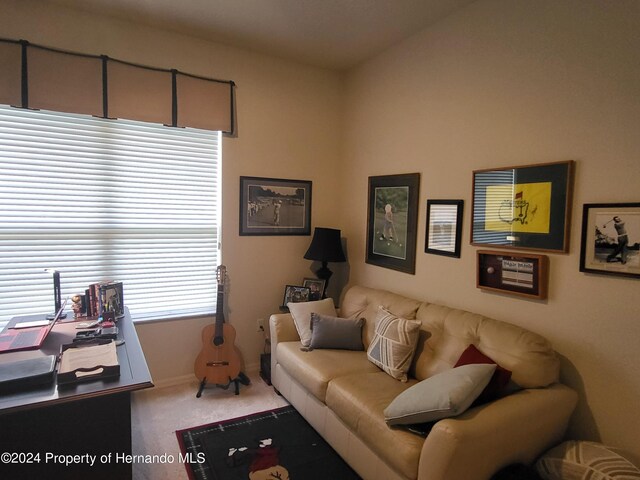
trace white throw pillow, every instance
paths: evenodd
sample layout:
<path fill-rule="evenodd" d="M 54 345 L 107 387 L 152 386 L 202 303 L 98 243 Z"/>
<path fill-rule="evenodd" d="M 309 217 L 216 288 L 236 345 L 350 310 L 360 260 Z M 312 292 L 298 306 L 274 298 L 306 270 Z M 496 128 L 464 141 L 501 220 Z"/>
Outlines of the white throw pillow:
<path fill-rule="evenodd" d="M 331 297 L 317 301 L 293 303 L 289 302 L 287 305 L 292 316 L 302 344 L 305 347 L 309 347 L 311 342 L 311 313 L 316 313 L 322 315 L 337 316 L 333 300 Z"/>
<path fill-rule="evenodd" d="M 493 364 L 470 364 L 451 369 L 428 378 L 414 385 L 398 395 L 384 411 L 385 420 L 388 425 L 400 425 L 424 423 L 458 415 L 466 411 L 473 402 L 480 394 L 489 382 L 497 366 Z"/>

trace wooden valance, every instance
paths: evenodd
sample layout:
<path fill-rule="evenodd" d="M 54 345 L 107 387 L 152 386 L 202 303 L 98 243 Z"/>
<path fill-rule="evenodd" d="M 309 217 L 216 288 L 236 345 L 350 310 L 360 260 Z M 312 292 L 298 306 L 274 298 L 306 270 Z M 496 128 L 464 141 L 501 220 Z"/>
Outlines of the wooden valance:
<path fill-rule="evenodd" d="M 207 78 L 178 71 L 139 65 L 111 58 L 104 55 L 93 55 L 64 51 L 32 44 L 23 40 L 0 39 L 0 103 L 22 108 L 39 109 L 85 114 L 106 118 L 120 118 L 159 123 L 175 127 L 189 127 L 218 131 L 233 135 L 235 131 L 234 82 Z"/>

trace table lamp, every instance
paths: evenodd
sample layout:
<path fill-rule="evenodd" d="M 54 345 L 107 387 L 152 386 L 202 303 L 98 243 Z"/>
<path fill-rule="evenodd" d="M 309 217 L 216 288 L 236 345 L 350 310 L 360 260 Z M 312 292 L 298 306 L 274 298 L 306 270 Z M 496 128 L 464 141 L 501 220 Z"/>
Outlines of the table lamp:
<path fill-rule="evenodd" d="M 345 262 L 346 260 L 342 247 L 341 238 L 341 233 L 339 229 L 316 227 L 312 241 L 307 251 L 304 256 L 305 259 L 313 260 L 322 262 L 322 267 L 315 272 L 319 279 L 325 280 L 325 286 L 322 298 L 326 298 L 325 292 L 326 292 L 329 280 L 333 273 L 327 266 L 327 262 Z"/>
<path fill-rule="evenodd" d="M 60 309 L 62 305 L 61 295 L 60 272 L 54 269 L 47 268 L 45 271 L 53 274 L 53 281 L 54 303 L 54 312 L 46 317 L 49 320 L 53 320 Z M 61 319 L 66 318 L 66 313 L 62 313 L 60 317 Z"/>

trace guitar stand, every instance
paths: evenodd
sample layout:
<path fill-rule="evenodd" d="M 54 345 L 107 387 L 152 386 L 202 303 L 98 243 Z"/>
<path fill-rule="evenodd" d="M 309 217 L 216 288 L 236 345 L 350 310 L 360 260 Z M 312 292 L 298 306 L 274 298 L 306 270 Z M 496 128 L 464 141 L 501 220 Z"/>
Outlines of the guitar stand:
<path fill-rule="evenodd" d="M 239 395 L 239 386 L 241 382 L 244 385 L 248 385 L 251 383 L 249 378 L 241 371 L 238 376 L 234 379 L 229 378 L 228 384 L 215 384 L 215 387 L 221 388 L 227 390 L 233 382 L 235 386 L 235 395 Z M 207 379 L 208 378 L 204 377 L 200 384 L 197 394 L 196 393 L 196 398 L 200 398 L 204 389 L 207 384 Z"/>

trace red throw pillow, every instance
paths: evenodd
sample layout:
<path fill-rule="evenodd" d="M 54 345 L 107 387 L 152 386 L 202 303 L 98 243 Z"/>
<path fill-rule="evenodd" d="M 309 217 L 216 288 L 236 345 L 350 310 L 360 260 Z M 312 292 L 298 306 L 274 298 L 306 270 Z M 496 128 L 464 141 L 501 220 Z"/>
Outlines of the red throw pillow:
<path fill-rule="evenodd" d="M 472 405 L 473 406 L 482 404 L 493 400 L 501 396 L 501 394 L 511 378 L 512 372 L 500 366 L 493 360 L 477 349 L 473 343 L 466 348 L 453 368 L 470 364 L 496 364 L 497 367 L 489 383 Z"/>

